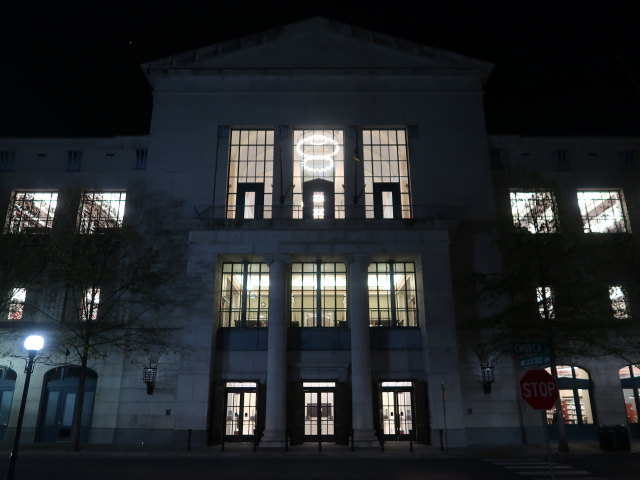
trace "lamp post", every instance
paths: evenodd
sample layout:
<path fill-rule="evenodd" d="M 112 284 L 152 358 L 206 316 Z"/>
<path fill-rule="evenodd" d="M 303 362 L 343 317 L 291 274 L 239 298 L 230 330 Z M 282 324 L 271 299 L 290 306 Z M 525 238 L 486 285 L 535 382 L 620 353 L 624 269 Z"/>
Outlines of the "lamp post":
<path fill-rule="evenodd" d="M 28 390 L 31 376 L 34 366 L 36 354 L 44 347 L 44 340 L 42 336 L 36 335 L 29 335 L 24 342 L 24 347 L 28 352 L 28 362 L 25 371 L 26 375 L 22 397 L 19 412 L 13 446 L 9 459 L 9 463 L 7 475 L 7 480 L 13 480 L 15 471 L 15 465 L 17 460 L 18 454 L 19 443 L 27 397 Z"/>

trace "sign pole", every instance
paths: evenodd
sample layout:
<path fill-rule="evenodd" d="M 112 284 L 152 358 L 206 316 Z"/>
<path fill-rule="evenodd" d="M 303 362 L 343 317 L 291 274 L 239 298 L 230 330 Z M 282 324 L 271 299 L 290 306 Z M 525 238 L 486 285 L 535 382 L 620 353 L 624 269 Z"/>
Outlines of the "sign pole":
<path fill-rule="evenodd" d="M 555 480 L 555 474 L 552 456 L 550 441 L 550 437 L 549 432 L 547 427 L 546 410 L 540 410 L 540 416 L 544 433 L 549 467 L 549 475 L 551 480 Z"/>

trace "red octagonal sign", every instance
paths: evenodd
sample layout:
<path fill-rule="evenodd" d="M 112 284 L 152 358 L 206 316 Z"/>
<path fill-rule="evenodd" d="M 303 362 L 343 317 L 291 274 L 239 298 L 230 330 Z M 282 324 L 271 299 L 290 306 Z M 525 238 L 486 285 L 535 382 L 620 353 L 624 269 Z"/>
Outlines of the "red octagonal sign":
<path fill-rule="evenodd" d="M 520 381 L 520 387 L 522 398 L 533 408 L 537 410 L 549 410 L 554 406 L 559 394 L 557 383 L 553 377 L 544 370 L 528 370 Z"/>

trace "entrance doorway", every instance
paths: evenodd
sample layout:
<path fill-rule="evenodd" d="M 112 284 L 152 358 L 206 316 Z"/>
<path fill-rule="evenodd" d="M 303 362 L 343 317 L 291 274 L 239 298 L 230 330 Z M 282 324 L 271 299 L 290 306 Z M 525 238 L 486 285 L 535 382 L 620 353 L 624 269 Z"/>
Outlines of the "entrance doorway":
<path fill-rule="evenodd" d="M 17 373 L 10 368 L 2 366 L 4 367 L 0 367 L 0 440 L 3 440 L 9 421 L 14 392 L 16 383 Z"/>
<path fill-rule="evenodd" d="M 381 382 L 382 428 L 384 438 L 390 440 L 394 439 L 399 440 L 404 440 L 415 439 L 414 431 L 413 404 L 413 386 L 412 382 L 406 381 L 398 382 Z"/>
<path fill-rule="evenodd" d="M 226 382 L 225 387 L 226 399 L 225 410 L 226 414 L 225 427 L 225 442 L 249 442 L 253 441 L 255 433 L 257 416 L 257 382 Z"/>
<path fill-rule="evenodd" d="M 39 423 L 38 441 L 47 442 L 70 441 L 73 416 L 77 395 L 81 366 L 63 366 L 48 371 L 45 375 Z M 88 369 L 85 384 L 84 400 L 81 421 L 80 439 L 85 443 L 88 439 L 98 375 L 95 371 Z"/>
<path fill-rule="evenodd" d="M 334 441 L 335 429 L 335 419 L 334 415 L 335 407 L 334 402 L 335 382 L 303 382 L 304 402 L 304 429 L 304 441 L 325 441 L 329 442 Z"/>

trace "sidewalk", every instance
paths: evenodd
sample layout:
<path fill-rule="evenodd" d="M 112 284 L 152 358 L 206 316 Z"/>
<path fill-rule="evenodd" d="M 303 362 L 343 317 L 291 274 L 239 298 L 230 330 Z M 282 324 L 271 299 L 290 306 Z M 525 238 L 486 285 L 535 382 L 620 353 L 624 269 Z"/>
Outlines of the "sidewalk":
<path fill-rule="evenodd" d="M 443 451 L 439 447 L 417 444 L 413 444 L 413 452 L 408 442 L 386 442 L 382 452 L 379 448 L 371 449 L 357 449 L 353 451 L 347 446 L 323 443 L 321 452 L 316 444 L 307 444 L 290 447 L 288 451 L 266 451 L 258 449 L 254 453 L 252 444 L 225 444 L 223 452 L 220 445 L 194 448 L 190 451 L 173 447 L 132 445 L 128 446 L 118 445 L 85 445 L 80 452 L 69 452 L 69 444 L 33 444 L 20 446 L 20 457 L 58 455 L 109 457 L 140 457 L 159 456 L 182 457 L 257 457 L 261 458 L 274 457 L 315 457 L 319 456 L 349 458 L 421 457 L 444 458 L 506 458 L 541 457 L 546 456 L 546 448 L 544 444 L 492 445 L 472 446 L 453 448 Z M 558 453 L 556 445 L 552 443 L 552 453 L 560 458 L 577 455 L 628 455 L 628 452 L 603 452 L 596 442 L 576 442 L 569 445 L 570 453 Z M 640 445 L 632 443 L 631 454 L 640 454 Z M 10 447 L 4 446 L 0 451 L 0 455 L 10 453 Z"/>

